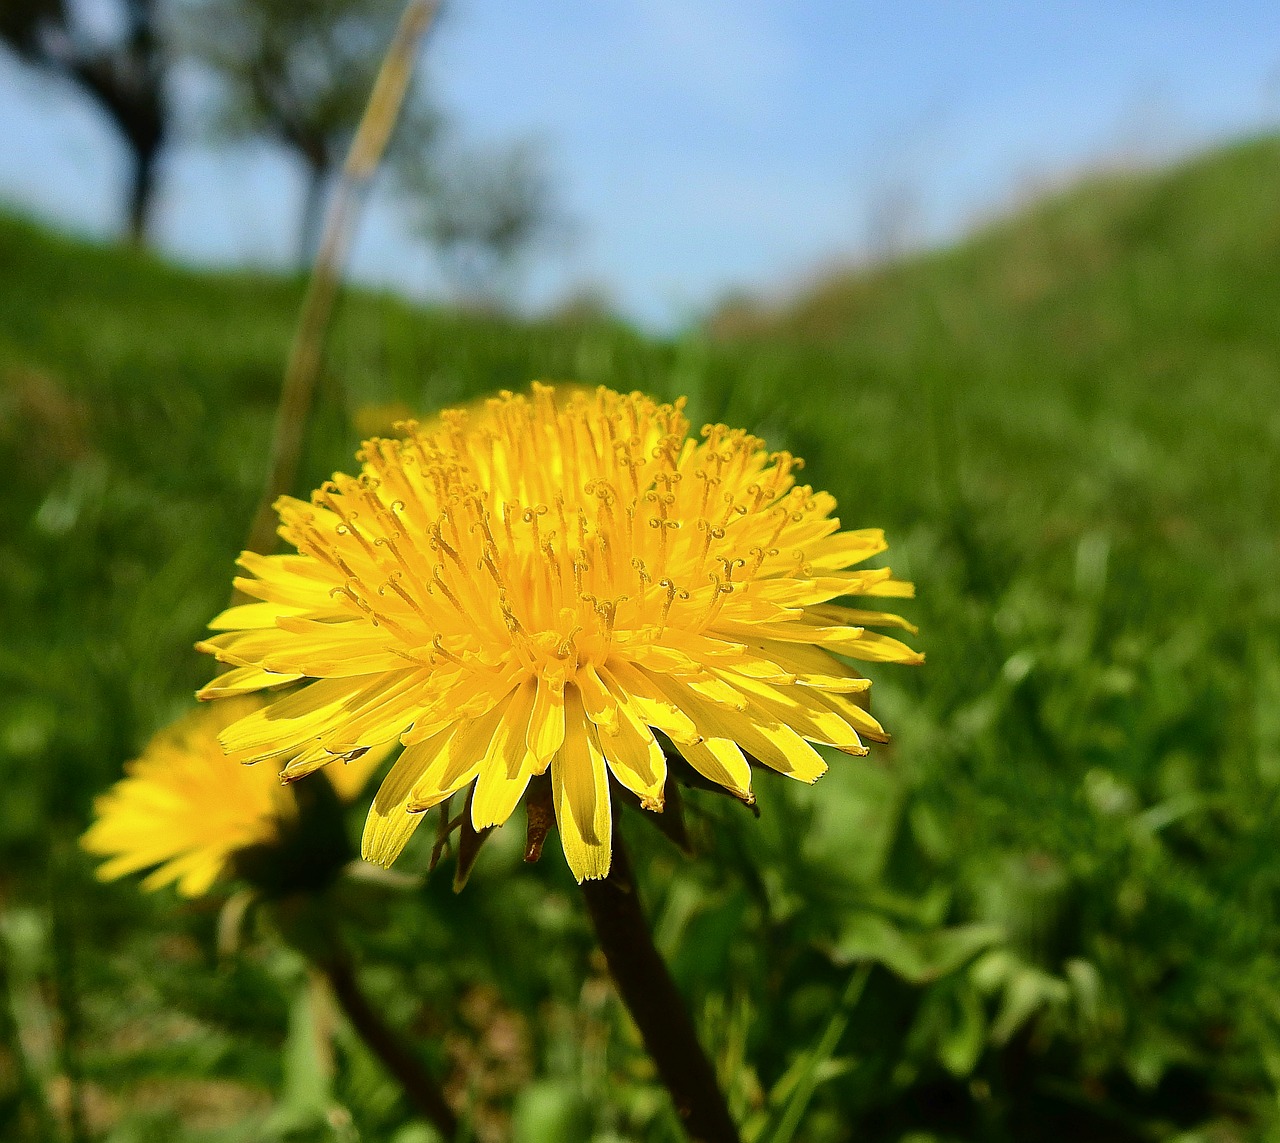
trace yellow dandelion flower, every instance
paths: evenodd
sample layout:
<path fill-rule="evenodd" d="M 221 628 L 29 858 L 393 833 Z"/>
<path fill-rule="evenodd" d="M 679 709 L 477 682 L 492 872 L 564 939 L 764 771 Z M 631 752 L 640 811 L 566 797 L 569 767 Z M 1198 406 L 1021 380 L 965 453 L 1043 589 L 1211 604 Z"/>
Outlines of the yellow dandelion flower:
<path fill-rule="evenodd" d="M 241 556 L 240 591 L 260 601 L 231 608 L 210 624 L 218 633 L 199 646 L 232 667 L 200 695 L 211 699 L 302 680 L 295 693 L 229 727 L 221 739 L 229 750 L 264 759 L 294 753 L 283 773 L 301 775 L 359 747 L 400 740 L 405 748 L 373 801 L 364 836 L 364 856 L 385 865 L 395 860 L 425 810 L 471 786 L 471 821 L 477 831 L 506 821 L 534 777 L 548 772 L 556 819 L 568 865 L 579 880 L 607 876 L 611 858 L 610 780 L 635 793 L 646 809 L 661 811 L 667 763 L 659 733 L 703 776 L 750 802 L 752 760 L 810 783 L 827 768 L 813 743 L 860 755 L 886 735 L 865 707 L 869 682 L 846 661 L 919 663 L 921 655 L 871 627 L 913 628 L 898 616 L 833 604 L 849 595 L 904 597 L 913 590 L 885 569 L 849 570 L 886 548 L 881 530 L 840 531 L 832 496 L 796 482 L 800 461 L 739 430 L 712 424 L 693 440 L 681 407 L 605 390 L 564 392 L 534 384 L 531 397 L 504 393 L 479 414 L 451 409 L 429 428 L 408 425 L 405 440 L 367 440 L 359 476 L 337 474 L 306 502 L 280 499 L 281 534 L 298 554 Z"/>
<path fill-rule="evenodd" d="M 217 736 L 228 726 L 264 708 L 261 699 L 247 697 L 192 712 L 155 735 L 139 758 L 126 765 L 126 776 L 95 800 L 95 821 L 81 840 L 88 852 L 108 858 L 98 869 L 99 879 L 108 880 L 155 866 L 142 883 L 148 890 L 174 884 L 182 896 L 200 897 L 228 871 L 237 854 L 277 843 L 296 823 L 300 809 L 294 791 L 281 782 L 279 765 L 247 765 L 225 754 Z M 353 801 L 387 751 L 368 753 L 325 771 L 340 800 Z"/>

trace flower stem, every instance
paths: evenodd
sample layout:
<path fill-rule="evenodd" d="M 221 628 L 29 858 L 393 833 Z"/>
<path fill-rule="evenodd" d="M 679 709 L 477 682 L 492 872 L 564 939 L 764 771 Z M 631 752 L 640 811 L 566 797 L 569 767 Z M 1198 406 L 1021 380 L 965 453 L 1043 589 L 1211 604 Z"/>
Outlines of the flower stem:
<path fill-rule="evenodd" d="M 700 1143 L 738 1143 L 739 1136 L 711 1064 L 698 1041 L 691 1018 L 666 965 L 653 942 L 641 905 L 628 855 L 620 839 L 615 837 L 610 873 L 605 879 L 584 881 L 581 887 L 597 937 L 620 995 L 635 1022 L 690 1139 Z"/>
<path fill-rule="evenodd" d="M 458 1137 L 459 1124 L 441 1089 L 416 1056 L 383 1020 L 360 987 L 350 960 L 342 954 L 327 958 L 319 964 L 338 1003 L 354 1030 L 400 1085 L 407 1099 L 416 1112 L 435 1126 L 445 1139 L 451 1141 Z"/>

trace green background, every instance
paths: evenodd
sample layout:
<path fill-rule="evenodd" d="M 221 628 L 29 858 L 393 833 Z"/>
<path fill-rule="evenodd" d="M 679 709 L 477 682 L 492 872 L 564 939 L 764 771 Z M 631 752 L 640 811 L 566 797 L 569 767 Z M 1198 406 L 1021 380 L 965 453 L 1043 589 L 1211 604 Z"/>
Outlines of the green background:
<path fill-rule="evenodd" d="M 398 400 L 423 411 L 541 378 L 689 396 L 691 417 L 745 427 L 807 458 L 806 480 L 835 494 L 846 527 L 884 526 L 895 571 L 914 582 L 924 668 L 875 668 L 875 709 L 895 738 L 865 761 L 841 757 L 813 789 L 762 775 L 759 817 L 707 792 L 686 797 L 696 856 L 688 860 L 635 815 L 625 821 L 656 930 L 751 1141 L 1229 1141 L 1280 1138 L 1280 865 L 1275 856 L 1280 775 L 1280 483 L 1280 143 L 1264 138 L 1156 175 L 1098 177 L 993 226 L 955 248 L 829 282 L 776 310 L 737 304 L 677 338 L 657 341 L 604 318 L 527 322 L 418 309 L 394 298 L 355 291 L 340 305 L 298 493 L 352 462 L 359 409 Z M 8 218 L 0 221 L 0 770 L 0 1138 L 130 1141 L 365 1140 L 422 1143 L 430 1139 L 261 913 L 250 913 L 236 954 L 216 954 L 221 896 L 189 904 L 124 882 L 100 886 L 76 844 L 97 795 L 158 728 L 183 712 L 210 668 L 191 648 L 223 601 L 263 476 L 279 380 L 303 285 L 295 280 L 190 273 L 127 251 L 85 245 Z M 332 902 L 360 953 L 364 983 L 467 1110 L 473 1139 L 563 1140 L 678 1139 L 664 1093 L 609 985 L 558 846 L 527 868 L 517 819 L 489 842 L 465 891 L 453 894 L 449 859 L 420 889 L 346 885 Z M 433 829 L 426 827 L 396 868 L 425 871 Z"/>

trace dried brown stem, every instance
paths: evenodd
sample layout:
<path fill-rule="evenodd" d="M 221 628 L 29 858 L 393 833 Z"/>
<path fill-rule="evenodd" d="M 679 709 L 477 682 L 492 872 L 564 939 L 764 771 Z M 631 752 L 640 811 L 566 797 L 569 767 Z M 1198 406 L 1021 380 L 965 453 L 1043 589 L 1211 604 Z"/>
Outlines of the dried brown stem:
<path fill-rule="evenodd" d="M 321 365 L 326 334 L 341 281 L 341 274 L 365 191 L 379 163 L 401 109 L 412 76 L 419 47 L 438 10 L 437 0 L 409 0 L 383 63 L 343 167 L 326 221 L 320 248 L 304 301 L 288 360 L 275 425 L 268 476 L 245 544 L 249 550 L 266 554 L 274 548 L 276 526 L 275 501 L 292 490 L 300 461 L 305 433 Z"/>

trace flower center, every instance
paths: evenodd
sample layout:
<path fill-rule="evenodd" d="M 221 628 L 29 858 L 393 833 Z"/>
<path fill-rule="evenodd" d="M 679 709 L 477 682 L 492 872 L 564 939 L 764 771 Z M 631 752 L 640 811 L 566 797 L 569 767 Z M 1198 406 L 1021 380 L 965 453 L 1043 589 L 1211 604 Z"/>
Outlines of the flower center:
<path fill-rule="evenodd" d="M 776 576 L 780 562 L 803 570 L 804 552 L 780 552 L 781 537 L 824 507 L 808 488 L 796 488 L 791 473 L 800 463 L 788 454 L 767 454 L 757 438 L 716 425 L 704 430 L 702 443 L 689 439 L 680 406 L 658 405 L 640 395 L 578 394 L 557 409 L 551 388 L 535 385 L 533 401 L 503 394 L 472 427 L 459 412 L 447 413 L 433 432 L 410 425 L 408 439 L 368 441 L 359 478 L 337 475 L 313 496 L 314 509 L 285 505 L 286 537 L 328 566 L 335 582 L 330 595 L 350 619 L 352 611 L 396 636 L 401 656 L 416 663 L 471 662 L 571 680 L 580 664 L 602 665 L 612 654 L 663 642 L 672 628 L 696 636 L 713 624 L 732 595 L 746 592 L 764 568 Z"/>

